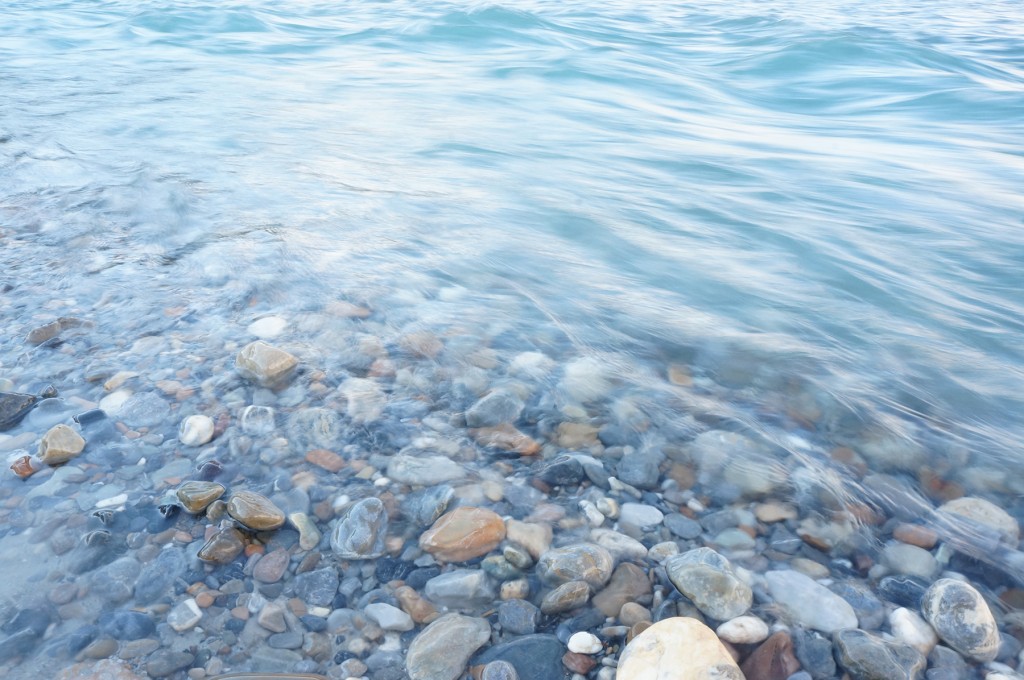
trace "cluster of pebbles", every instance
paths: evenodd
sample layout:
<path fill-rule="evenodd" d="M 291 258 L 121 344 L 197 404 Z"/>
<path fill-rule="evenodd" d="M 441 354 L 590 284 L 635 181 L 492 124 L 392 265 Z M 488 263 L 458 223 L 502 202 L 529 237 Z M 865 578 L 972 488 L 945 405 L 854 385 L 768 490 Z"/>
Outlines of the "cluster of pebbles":
<path fill-rule="evenodd" d="M 234 362 L 215 360 L 201 382 L 188 364 L 161 370 L 152 363 L 89 375 L 68 394 L 0 377 L 0 445 L 12 469 L 0 488 L 1 548 L 11 559 L 9 579 L 25 583 L 0 604 L 0 674 L 16 678 L 47 672 L 61 680 L 199 679 L 237 671 L 304 673 L 378 680 L 551 680 L 734 679 L 763 680 L 1020 678 L 1024 617 L 1019 532 L 1011 490 L 986 470 L 956 479 L 953 453 L 929 456 L 918 437 L 873 423 L 854 428 L 819 395 L 789 392 L 783 413 L 808 429 L 780 445 L 725 418 L 713 404 L 725 391 L 681 363 L 667 366 L 660 398 L 672 404 L 658 412 L 605 361 L 587 355 L 559 364 L 539 351 L 505 353 L 483 346 L 460 348 L 461 372 L 441 368 L 446 337 L 415 330 L 386 343 L 367 334 L 352 336 L 345 375 L 333 379 L 311 352 L 258 340 L 232 352 Z M 62 319 L 32 330 L 28 342 L 38 346 L 89 326 Z M 266 317 L 249 326 L 254 335 L 272 340 L 289 327 L 281 317 Z M 334 313 L 357 322 L 372 313 L 356 304 L 335 303 Z M 161 339 L 141 338 L 136 353 L 153 357 L 170 347 Z"/>

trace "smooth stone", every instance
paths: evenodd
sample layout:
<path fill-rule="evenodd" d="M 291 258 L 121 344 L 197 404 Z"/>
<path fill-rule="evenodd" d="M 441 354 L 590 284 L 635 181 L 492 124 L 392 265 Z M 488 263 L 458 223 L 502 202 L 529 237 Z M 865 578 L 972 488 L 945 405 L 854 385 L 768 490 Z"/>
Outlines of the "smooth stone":
<path fill-rule="evenodd" d="M 585 478 L 583 466 L 575 457 L 563 455 L 542 463 L 536 473 L 536 477 L 550 486 L 567 486 L 577 484 Z"/>
<path fill-rule="evenodd" d="M 511 543 L 521 546 L 528 552 L 532 559 L 536 560 L 550 548 L 553 534 L 550 524 L 525 522 L 509 518 L 506 522 L 506 539 Z"/>
<path fill-rule="evenodd" d="M 398 608 L 386 603 L 373 603 L 365 606 L 364 611 L 369 618 L 374 621 L 385 631 L 407 631 L 412 630 L 415 624 L 411 616 L 405 612 Z"/>
<path fill-rule="evenodd" d="M 177 632 L 184 632 L 196 626 L 202 618 L 203 613 L 194 598 L 189 598 L 176 606 L 167 614 L 167 623 Z"/>
<path fill-rule="evenodd" d="M 693 602 L 702 613 L 718 621 L 727 621 L 742 615 L 750 609 L 753 601 L 751 588 L 737 576 L 728 560 L 710 548 L 698 548 L 668 559 L 665 564 L 669 579 L 678 590 Z"/>
<path fill-rule="evenodd" d="M 116 560 L 92 573 L 89 578 L 90 593 L 97 596 L 107 603 L 116 604 L 130 600 L 133 594 L 133 585 L 140 569 L 140 563 L 133 557 L 124 557 Z"/>
<path fill-rule="evenodd" d="M 897 574 L 915 576 L 924 580 L 929 581 L 940 571 L 940 566 L 935 558 L 930 552 L 919 547 L 903 543 L 894 542 L 889 544 L 883 549 L 880 559 L 881 563 Z"/>
<path fill-rule="evenodd" d="M 645 602 L 649 603 L 652 596 L 652 588 L 649 578 L 642 568 L 632 563 L 621 563 L 614 571 L 607 585 L 593 597 L 592 604 L 604 614 L 609 617 L 614 617 L 618 615 L 625 603 L 632 602 Z"/>
<path fill-rule="evenodd" d="M 336 523 L 332 532 L 330 541 L 331 547 L 335 554 L 344 559 L 359 560 L 372 559 L 382 556 L 386 550 L 386 541 L 388 526 L 388 516 L 383 502 L 379 498 L 369 497 L 361 500 L 352 505 Z"/>
<path fill-rule="evenodd" d="M 858 620 L 855 612 L 849 603 L 820 584 L 805 575 L 795 571 L 768 571 L 765 576 L 769 592 L 776 602 L 783 608 L 790 619 L 804 626 L 829 634 L 842 629 L 857 628 Z"/>
<path fill-rule="evenodd" d="M 234 519 L 248 528 L 257 531 L 268 531 L 280 528 L 285 522 L 284 512 L 265 496 L 249 491 L 237 491 L 232 494 L 227 503 L 227 512 Z"/>
<path fill-rule="evenodd" d="M 701 524 L 697 521 L 677 513 L 672 513 L 665 516 L 663 522 L 670 532 L 676 536 L 685 540 L 694 540 L 701 536 L 704 530 Z"/>
<path fill-rule="evenodd" d="M 454 609 L 471 609 L 489 604 L 496 598 L 497 594 L 493 585 L 484 571 L 473 569 L 457 569 L 439 575 L 427 581 L 422 592 L 431 601 L 438 605 Z"/>
<path fill-rule="evenodd" d="M 516 395 L 506 390 L 499 389 L 493 391 L 476 402 L 465 412 L 466 425 L 471 428 L 491 427 L 506 423 L 514 424 L 524 408 L 524 402 Z"/>
<path fill-rule="evenodd" d="M 857 616 L 860 629 L 868 630 L 879 629 L 884 622 L 886 611 L 885 607 L 868 585 L 852 582 L 845 582 L 833 583 L 829 588 L 832 592 L 841 597 L 852 606 Z"/>
<path fill-rule="evenodd" d="M 936 645 L 928 655 L 928 664 L 929 670 L 927 674 L 928 680 L 933 680 L 932 673 L 937 672 L 942 673 L 941 680 L 958 680 L 969 677 L 970 669 L 967 663 L 961 655 L 955 651 L 942 645 Z"/>
<path fill-rule="evenodd" d="M 908 645 L 886 641 L 881 638 L 861 630 L 839 630 L 834 634 L 835 656 L 840 666 L 851 676 L 852 680 L 920 680 L 923 676 L 926 665 L 926 658 L 918 650 Z"/>
<path fill-rule="evenodd" d="M 301 409 L 292 413 L 287 422 L 287 431 L 294 448 L 300 451 L 308 451 L 314 449 L 336 450 L 342 447 L 345 428 L 343 420 L 337 412 L 330 409 L 317 407 Z"/>
<path fill-rule="evenodd" d="M 621 505 L 619 517 L 619 523 L 644 530 L 648 530 L 661 524 L 664 518 L 664 514 L 658 509 L 645 504 L 628 502 Z"/>
<path fill-rule="evenodd" d="M 568 650 L 575 653 L 584 654 L 597 654 L 603 650 L 603 645 L 600 639 L 591 633 L 583 631 L 572 634 L 567 644 Z"/>
<path fill-rule="evenodd" d="M 189 513 L 196 514 L 203 512 L 211 503 L 219 498 L 225 493 L 226 489 L 224 485 L 218 483 L 201 481 L 189 481 L 182 484 L 176 491 L 176 495 L 183 508 Z"/>
<path fill-rule="evenodd" d="M 395 482 L 416 486 L 432 486 L 462 479 L 467 475 L 466 470 L 458 463 L 442 455 L 418 457 L 401 454 L 390 459 L 387 468 L 387 476 Z"/>
<path fill-rule="evenodd" d="M 255 341 L 245 346 L 237 355 L 235 365 L 238 372 L 242 377 L 265 387 L 274 387 L 282 385 L 290 379 L 298 364 L 297 358 L 285 351 L 261 341 Z"/>
<path fill-rule="evenodd" d="M 148 605 L 165 595 L 176 582 L 185 572 L 187 567 L 185 555 L 183 550 L 172 545 L 168 545 L 148 564 L 143 568 L 139 574 L 134 586 L 135 603 L 139 605 Z"/>
<path fill-rule="evenodd" d="M 938 643 L 938 637 L 934 629 L 916 612 L 905 608 L 898 608 L 889 613 L 888 619 L 891 633 L 898 640 L 916 649 L 927 656 Z"/>
<path fill-rule="evenodd" d="M 379 420 L 387 403 L 386 395 L 378 382 L 367 378 L 348 378 L 340 385 L 339 390 L 346 400 L 346 415 L 355 423 L 365 424 Z"/>
<path fill-rule="evenodd" d="M 606 397 L 613 387 L 611 370 L 606 362 L 596 357 L 582 357 L 571 361 L 565 365 L 563 378 L 559 384 L 560 388 L 571 398 L 581 403 L 594 402 Z"/>
<path fill-rule="evenodd" d="M 490 626 L 486 620 L 454 614 L 445 614 L 430 624 L 415 637 L 409 647 L 406 659 L 406 670 L 411 680 L 456 680 L 464 671 L 469 658 L 490 639 Z"/>
<path fill-rule="evenodd" d="M 257 624 L 264 629 L 274 633 L 281 633 L 286 632 L 288 628 L 285 616 L 285 611 L 283 606 L 275 602 L 269 602 L 262 607 L 257 615 L 256 620 Z"/>
<path fill-rule="evenodd" d="M 152 392 L 143 392 L 130 395 L 117 410 L 116 417 L 132 428 L 142 427 L 152 427 L 160 424 L 170 413 L 169 403 Z"/>
<path fill-rule="evenodd" d="M 333 566 L 327 566 L 320 569 L 303 573 L 296 575 L 293 582 L 296 596 L 309 605 L 325 607 L 332 605 L 339 588 L 339 577 L 337 569 Z"/>
<path fill-rule="evenodd" d="M 915 577 L 903 576 L 889 576 L 880 580 L 877 587 L 879 595 L 890 602 L 912 609 L 919 609 L 925 593 L 929 584 Z"/>
<path fill-rule="evenodd" d="M 610 529 L 596 528 L 591 531 L 590 538 L 593 543 L 607 549 L 616 562 L 631 561 L 644 562 L 648 555 L 648 549 L 639 541 L 622 533 Z"/>
<path fill-rule="evenodd" d="M 975 497 L 963 497 L 946 502 L 939 508 L 939 512 L 955 515 L 990 528 L 997 532 L 1001 541 L 1016 550 L 1019 542 L 1019 523 L 1003 509 L 986 500 Z"/>
<path fill-rule="evenodd" d="M 193 655 L 187 652 L 166 649 L 155 652 L 150 658 L 146 666 L 146 671 L 150 677 L 164 677 L 169 676 L 179 670 L 183 669 L 192 665 L 195 659 Z"/>
<path fill-rule="evenodd" d="M 614 565 L 614 559 L 607 549 L 592 543 L 581 543 L 564 547 L 550 549 L 541 556 L 536 566 L 536 572 L 539 578 L 548 585 L 557 586 L 570 581 L 583 580 L 595 589 L 599 589 L 605 585 L 611 577 Z"/>
<path fill-rule="evenodd" d="M 56 465 L 65 463 L 80 454 L 84 449 L 86 442 L 80 435 L 67 425 L 60 424 L 51 428 L 44 436 L 39 444 L 38 453 L 40 461 L 49 465 Z"/>
<path fill-rule="evenodd" d="M 793 628 L 792 633 L 797 658 L 802 667 L 810 673 L 815 680 L 830 680 L 837 675 L 836 663 L 833 654 L 833 645 L 832 640 L 815 631 L 802 628 Z"/>
<path fill-rule="evenodd" d="M 216 532 L 198 552 L 198 556 L 201 560 L 218 564 L 229 564 L 244 550 L 244 537 L 240 531 L 232 527 L 221 527 Z"/>
<path fill-rule="evenodd" d="M 214 437 L 215 426 L 214 422 L 209 416 L 203 415 L 192 415 L 183 420 L 180 426 L 179 431 L 178 438 L 182 445 L 190 447 L 196 447 L 201 446 L 209 442 Z"/>
<path fill-rule="evenodd" d="M 540 609 L 543 614 L 552 615 L 574 610 L 585 605 L 590 598 L 591 592 L 591 586 L 583 581 L 571 581 L 558 586 L 546 595 L 541 602 Z"/>
<path fill-rule="evenodd" d="M 785 680 L 800 669 L 800 663 L 794 654 L 793 642 L 788 633 L 784 631 L 779 631 L 770 636 L 752 652 L 740 667 L 747 680 Z"/>
<path fill-rule="evenodd" d="M 13 392 L 0 392 L 0 431 L 10 430 L 20 422 L 34 407 L 39 400 L 38 396 Z"/>
<path fill-rule="evenodd" d="M 665 677 L 674 680 L 743 680 L 743 675 L 730 654 L 712 630 L 695 619 L 684 617 L 673 617 L 658 622 L 648 627 L 630 641 L 620 656 L 616 676 L 617 680 L 658 680 Z"/>
<path fill-rule="evenodd" d="M 519 676 L 514 666 L 505 661 L 500 660 L 489 663 L 485 665 L 480 675 L 480 680 L 519 680 Z"/>
<path fill-rule="evenodd" d="M 319 545 L 322 535 L 311 518 L 307 514 L 300 512 L 288 514 L 288 521 L 299 533 L 299 545 L 302 550 L 307 551 L 312 550 Z"/>
<path fill-rule="evenodd" d="M 280 633 L 275 633 L 267 638 L 267 643 L 270 647 L 278 649 L 290 649 L 292 650 L 301 648 L 303 644 L 303 636 L 300 632 L 287 631 Z"/>
<path fill-rule="evenodd" d="M 498 621 L 504 631 L 518 635 L 527 635 L 535 633 L 541 617 L 541 611 L 533 604 L 526 600 L 520 599 L 513 599 L 502 602 L 498 609 Z"/>
<path fill-rule="evenodd" d="M 666 457 L 661 452 L 651 449 L 624 455 L 617 464 L 615 474 L 618 479 L 639 489 L 656 489 L 660 481 L 660 467 Z"/>
<path fill-rule="evenodd" d="M 554 635 L 536 634 L 525 636 L 488 648 L 472 659 L 472 665 L 488 664 L 495 661 L 506 661 L 514 667 L 519 677 L 524 680 L 568 680 L 570 674 L 560 662 L 565 650 L 563 643 Z"/>
<path fill-rule="evenodd" d="M 247 434 L 256 436 L 268 434 L 274 430 L 276 426 L 276 416 L 275 411 L 272 407 L 257 405 L 248 405 L 242 412 L 239 421 L 242 431 Z"/>
<path fill-rule="evenodd" d="M 136 640 L 150 636 L 155 632 L 156 627 L 154 622 L 150 616 L 141 612 L 121 610 L 100 614 L 98 621 L 101 631 L 112 638 L 120 640 Z"/>
<path fill-rule="evenodd" d="M 277 316 L 267 316 L 254 321 L 247 326 L 247 331 L 252 335 L 264 340 L 272 339 L 280 335 L 287 328 L 288 324 L 286 320 Z"/>
<path fill-rule="evenodd" d="M 755 616 L 740 616 L 725 622 L 715 630 L 720 639 L 733 644 L 754 644 L 762 642 L 768 638 L 769 630 L 767 623 Z"/>
<path fill-rule="evenodd" d="M 506 536 L 506 526 L 501 517 L 492 511 L 483 508 L 469 507 L 460 507 L 441 516 L 419 539 L 419 546 L 437 559 L 447 562 L 463 562 L 485 555 L 496 548 Z"/>
<path fill-rule="evenodd" d="M 403 503 L 404 514 L 417 525 L 421 527 L 428 527 L 447 511 L 449 505 L 454 496 L 454 488 L 445 484 L 420 489 L 407 495 Z"/>
<path fill-rule="evenodd" d="M 290 563 L 290 555 L 286 549 L 278 549 L 270 552 L 261 557 L 254 568 L 252 574 L 254 580 L 264 583 L 275 583 L 281 580 Z"/>
<path fill-rule="evenodd" d="M 921 608 L 924 617 L 944 642 L 965 656 L 980 662 L 989 662 L 996 658 L 1000 644 L 999 631 L 990 609 L 978 591 L 969 584 L 955 579 L 943 578 L 930 585 L 923 598 Z"/>

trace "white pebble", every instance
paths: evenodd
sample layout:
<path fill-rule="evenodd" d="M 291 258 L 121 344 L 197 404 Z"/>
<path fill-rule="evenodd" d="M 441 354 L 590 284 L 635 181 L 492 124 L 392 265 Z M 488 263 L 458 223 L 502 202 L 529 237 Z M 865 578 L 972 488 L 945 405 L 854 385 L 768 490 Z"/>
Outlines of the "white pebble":
<path fill-rule="evenodd" d="M 569 651 L 582 654 L 595 654 L 599 652 L 603 649 L 603 645 L 598 637 L 588 632 L 577 632 L 572 635 L 567 644 Z"/>
<path fill-rule="evenodd" d="M 578 505 L 586 517 L 591 526 L 598 527 L 604 523 L 605 517 L 592 502 L 583 499 Z"/>
<path fill-rule="evenodd" d="M 754 644 L 764 641 L 769 636 L 769 629 L 767 624 L 759 618 L 752 616 L 741 616 L 725 622 L 717 628 L 716 633 L 720 639 L 733 644 Z"/>
<path fill-rule="evenodd" d="M 276 337 L 282 333 L 287 327 L 287 321 L 280 317 L 274 316 L 268 316 L 255 321 L 249 325 L 247 329 L 250 334 L 262 339 L 271 339 Z"/>
<path fill-rule="evenodd" d="M 99 509 L 124 506 L 128 499 L 126 492 L 118 495 L 97 501 L 95 507 Z"/>
<path fill-rule="evenodd" d="M 193 447 L 200 446 L 209 442 L 213 437 L 215 427 L 214 422 L 210 417 L 203 415 L 193 415 L 185 419 L 182 423 L 179 430 L 179 440 L 183 445 Z"/>
<path fill-rule="evenodd" d="M 934 629 L 919 615 L 914 611 L 904 608 L 898 608 L 890 613 L 888 619 L 893 636 L 904 643 L 919 650 L 926 657 L 938 643 L 938 638 Z"/>

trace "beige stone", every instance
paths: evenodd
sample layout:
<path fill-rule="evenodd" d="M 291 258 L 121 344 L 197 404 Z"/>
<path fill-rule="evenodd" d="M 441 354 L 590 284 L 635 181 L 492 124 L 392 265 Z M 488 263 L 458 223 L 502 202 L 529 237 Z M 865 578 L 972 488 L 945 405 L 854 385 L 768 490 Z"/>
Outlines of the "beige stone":
<path fill-rule="evenodd" d="M 506 535 L 505 524 L 499 515 L 487 509 L 471 507 L 460 507 L 441 516 L 420 538 L 420 547 L 438 559 L 448 562 L 462 562 L 485 555 L 498 546 Z"/>
<path fill-rule="evenodd" d="M 725 647 L 712 630 L 695 619 L 684 617 L 673 617 L 651 625 L 633 639 L 620 656 L 616 680 L 744 680 L 744 676 Z"/>
<path fill-rule="evenodd" d="M 243 377 L 266 387 L 276 387 L 288 381 L 291 377 L 298 363 L 297 358 L 285 351 L 261 341 L 255 341 L 245 346 L 236 357 L 236 368 Z"/>
<path fill-rule="evenodd" d="M 523 547 L 531 556 L 535 560 L 539 559 L 541 555 L 549 549 L 553 535 L 550 525 L 546 524 L 524 522 L 510 518 L 506 523 L 507 540 Z"/>
<path fill-rule="evenodd" d="M 55 465 L 65 463 L 80 454 L 85 446 L 86 442 L 80 435 L 67 425 L 59 424 L 50 429 L 44 436 L 39 445 L 39 458 L 44 464 Z"/>
<path fill-rule="evenodd" d="M 248 528 L 258 531 L 267 531 L 277 529 L 285 523 L 285 516 L 282 510 L 275 505 L 266 497 L 250 491 L 239 491 L 232 494 L 227 504 L 227 511 L 230 516 Z"/>

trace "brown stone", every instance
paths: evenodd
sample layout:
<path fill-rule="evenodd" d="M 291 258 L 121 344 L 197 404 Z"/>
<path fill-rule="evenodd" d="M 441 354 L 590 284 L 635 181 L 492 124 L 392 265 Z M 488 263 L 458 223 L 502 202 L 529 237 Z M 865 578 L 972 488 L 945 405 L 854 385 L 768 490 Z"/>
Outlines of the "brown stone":
<path fill-rule="evenodd" d="M 589 424 L 570 422 L 564 422 L 559 424 L 557 432 L 557 442 L 560 447 L 568 449 L 579 449 L 588 447 L 598 444 L 597 436 L 598 428 Z"/>
<path fill-rule="evenodd" d="M 540 444 L 514 427 L 506 423 L 493 427 L 480 428 L 468 430 L 478 445 L 485 447 L 491 447 L 526 455 L 537 455 L 541 449 Z"/>
<path fill-rule="evenodd" d="M 578 673 L 582 675 L 586 675 L 597 665 L 597 661 L 592 657 L 588 655 L 576 653 L 571 651 L 562 656 L 562 664 L 569 670 L 574 673 Z"/>
<path fill-rule="evenodd" d="M 505 524 L 499 515 L 487 509 L 472 507 L 460 507 L 441 516 L 432 527 L 422 534 L 419 541 L 420 547 L 438 559 L 448 562 L 462 562 L 485 555 L 498 546 L 506 534 Z"/>
<path fill-rule="evenodd" d="M 245 526 L 256 531 L 267 531 L 276 529 L 282 526 L 286 519 L 282 510 L 275 505 L 266 497 L 250 491 L 238 491 L 231 496 L 227 504 L 227 511 L 230 516 Z"/>
<path fill-rule="evenodd" d="M 202 560 L 219 564 L 227 564 L 234 560 L 244 549 L 244 538 L 241 532 L 234 528 L 229 527 L 217 530 L 199 552 L 198 557 Z"/>
<path fill-rule="evenodd" d="M 624 604 L 629 602 L 638 603 L 650 602 L 652 595 L 651 583 L 643 569 L 633 563 L 622 563 L 614 571 L 608 585 L 593 598 L 593 605 L 608 617 L 614 617 L 619 614 Z"/>
<path fill-rule="evenodd" d="M 32 464 L 31 457 L 26 455 L 18 458 L 9 468 L 19 477 L 24 479 L 30 476 L 36 472 L 36 470 Z"/>
<path fill-rule="evenodd" d="M 904 523 L 897 526 L 893 531 L 893 536 L 896 540 L 925 549 L 929 550 L 934 547 L 938 539 L 937 532 L 924 526 Z"/>
<path fill-rule="evenodd" d="M 428 623 L 439 617 L 440 615 L 435 606 L 423 597 L 411 587 L 403 585 L 395 589 L 394 593 L 401 609 L 411 617 L 415 623 L 420 624 Z"/>
<path fill-rule="evenodd" d="M 345 467 L 346 462 L 345 459 L 336 453 L 325 449 L 314 449 L 308 451 L 305 458 L 307 462 L 322 468 L 332 473 L 336 473 Z"/>
<path fill-rule="evenodd" d="M 285 351 L 261 341 L 256 341 L 245 346 L 236 357 L 236 368 L 239 373 L 243 377 L 264 387 L 277 387 L 287 382 L 291 377 L 298 363 L 297 358 Z"/>
<path fill-rule="evenodd" d="M 675 462 L 671 464 L 666 472 L 666 477 L 676 482 L 681 490 L 686 490 L 692 488 L 695 482 L 695 476 L 692 468 L 686 464 Z"/>
<path fill-rule="evenodd" d="M 263 556 L 257 563 L 253 570 L 252 574 L 254 579 L 263 583 L 275 583 L 281 579 L 288 567 L 290 560 L 290 555 L 287 550 L 281 549 L 277 549 Z"/>
<path fill-rule="evenodd" d="M 693 382 L 692 376 L 689 367 L 678 364 L 671 364 L 668 369 L 668 378 L 671 383 L 678 386 L 688 387 L 692 386 Z"/>
<path fill-rule="evenodd" d="M 801 665 L 795 656 L 792 641 L 788 633 L 781 631 L 772 635 L 759 646 L 754 651 L 740 667 L 747 680 L 784 680 L 801 669 Z"/>
<path fill-rule="evenodd" d="M 542 613 L 548 615 L 558 614 L 576 609 L 585 605 L 590 598 L 592 588 L 584 581 L 571 581 L 558 586 L 543 598 L 540 607 Z"/>
<path fill-rule="evenodd" d="M 192 514 L 201 513 L 212 503 L 223 495 L 226 489 L 222 484 L 203 481 L 189 481 L 181 485 L 176 492 L 177 497 L 185 510 Z"/>

